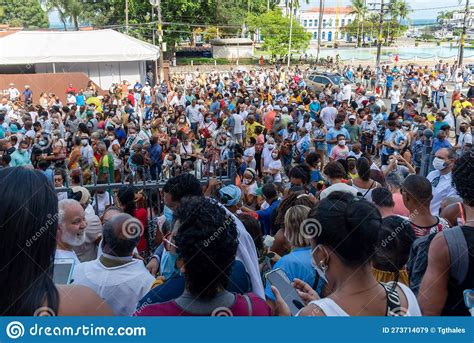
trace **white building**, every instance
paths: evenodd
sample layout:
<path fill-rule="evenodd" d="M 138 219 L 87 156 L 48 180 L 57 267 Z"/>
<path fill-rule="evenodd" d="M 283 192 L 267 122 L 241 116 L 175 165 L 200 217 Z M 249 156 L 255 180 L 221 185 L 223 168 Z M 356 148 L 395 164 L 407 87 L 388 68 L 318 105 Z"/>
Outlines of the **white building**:
<path fill-rule="evenodd" d="M 353 14 L 349 14 L 353 11 L 351 6 L 347 6 L 345 7 L 327 7 L 323 8 L 322 26 L 321 35 L 321 41 L 326 42 L 331 42 L 348 41 L 352 38 L 349 35 L 342 32 L 342 28 L 355 20 L 357 15 Z M 312 43 L 316 43 L 318 39 L 318 31 L 320 8 L 312 8 L 308 9 L 293 9 L 293 15 L 307 31 L 311 33 Z M 290 13 L 289 5 L 285 1 L 282 1 L 277 5 L 287 17 Z"/>
<path fill-rule="evenodd" d="M 350 38 L 349 34 L 344 34 L 342 28 L 355 20 L 355 14 L 349 14 L 353 9 L 349 6 L 347 7 L 327 7 L 323 9 L 322 24 L 321 37 L 321 41 L 327 42 L 338 41 L 349 41 Z M 297 18 L 302 26 L 309 32 L 311 33 L 313 42 L 318 40 L 318 33 L 320 10 L 319 8 L 311 8 L 313 9 L 300 10 Z"/>
<path fill-rule="evenodd" d="M 446 25 L 451 28 L 461 28 L 463 27 L 465 12 L 464 10 L 453 11 L 453 15 L 451 19 L 444 19 L 442 24 Z M 471 8 L 468 15 L 467 19 L 467 23 L 466 23 L 468 28 L 473 28 L 474 26 L 474 9 Z"/>

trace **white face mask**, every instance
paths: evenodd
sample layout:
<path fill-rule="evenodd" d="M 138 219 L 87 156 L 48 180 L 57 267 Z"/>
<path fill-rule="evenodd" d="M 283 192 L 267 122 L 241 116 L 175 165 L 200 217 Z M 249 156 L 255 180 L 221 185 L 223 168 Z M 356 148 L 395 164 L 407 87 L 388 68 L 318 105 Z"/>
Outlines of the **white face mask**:
<path fill-rule="evenodd" d="M 167 128 L 166 127 L 162 127 L 160 130 L 162 131 L 160 132 L 166 132 L 167 130 Z"/>
<path fill-rule="evenodd" d="M 274 149 L 274 145 L 272 144 L 268 144 L 267 146 L 269 150 L 273 150 Z"/>
<path fill-rule="evenodd" d="M 176 133 L 176 130 L 171 130 L 171 133 L 174 134 Z"/>
<path fill-rule="evenodd" d="M 278 154 L 272 154 L 272 158 L 274 159 L 278 159 Z"/>
<path fill-rule="evenodd" d="M 242 180 L 243 184 L 248 185 L 252 182 L 251 181 L 245 178 Z"/>
<path fill-rule="evenodd" d="M 314 257 L 315 251 L 322 245 L 317 245 L 313 251 L 312 252 L 311 264 L 318 274 L 320 278 L 324 280 L 327 284 L 328 282 L 326 275 L 327 266 L 324 268 L 319 267 L 317 263 L 314 261 Z"/>
<path fill-rule="evenodd" d="M 81 141 L 81 142 L 83 146 L 87 146 L 88 144 L 88 140 L 84 139 L 82 140 Z"/>
<path fill-rule="evenodd" d="M 344 140 L 340 140 L 338 143 L 339 146 L 345 146 L 346 145 L 346 141 Z"/>
<path fill-rule="evenodd" d="M 183 118 L 182 118 L 178 121 L 181 123 L 185 123 L 185 119 Z"/>
<path fill-rule="evenodd" d="M 433 166 L 436 170 L 440 171 L 446 168 L 446 164 L 444 160 L 438 157 L 435 157 L 433 161 Z"/>

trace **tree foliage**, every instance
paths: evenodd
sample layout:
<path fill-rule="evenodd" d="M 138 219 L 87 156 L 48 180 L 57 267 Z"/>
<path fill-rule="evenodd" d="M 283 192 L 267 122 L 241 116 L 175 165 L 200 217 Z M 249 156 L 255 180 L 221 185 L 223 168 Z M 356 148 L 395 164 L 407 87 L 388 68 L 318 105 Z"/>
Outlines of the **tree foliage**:
<path fill-rule="evenodd" d="M 290 18 L 283 16 L 280 10 L 273 10 L 259 16 L 252 14 L 248 14 L 247 21 L 248 25 L 251 31 L 259 30 L 264 40 L 263 48 L 269 50 L 273 56 L 285 56 L 288 52 L 290 32 Z M 292 42 L 291 46 L 293 51 L 302 51 L 309 47 L 311 38 L 311 34 L 307 32 L 297 21 L 293 19 Z"/>
<path fill-rule="evenodd" d="M 21 26 L 25 28 L 43 28 L 48 27 L 48 17 L 46 12 L 41 8 L 40 3 L 36 0 L 24 0 L 20 1 L 16 0 L 2 0 L 0 7 L 0 24 L 8 24 L 12 26 Z"/>

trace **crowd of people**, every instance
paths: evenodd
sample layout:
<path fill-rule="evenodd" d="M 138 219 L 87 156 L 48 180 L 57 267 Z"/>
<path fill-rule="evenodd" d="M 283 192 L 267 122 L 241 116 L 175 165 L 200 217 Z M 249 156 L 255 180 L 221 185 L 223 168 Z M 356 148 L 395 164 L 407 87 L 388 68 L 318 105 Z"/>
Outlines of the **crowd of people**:
<path fill-rule="evenodd" d="M 12 84 L 0 102 L 0 141 L 2 150 L 0 176 L 0 221 L 2 225 L 1 282 L 10 285 L 0 297 L 3 315 L 32 315 L 45 306 L 56 315 L 172 316 L 177 315 L 285 316 L 291 313 L 284 294 L 267 280 L 266 273 L 282 269 L 303 301 L 297 316 L 399 315 L 469 315 L 463 300 L 463 290 L 474 289 L 474 185 L 474 155 L 472 145 L 474 82 L 465 77 L 466 70 L 440 62 L 435 66 L 384 66 L 379 73 L 369 67 L 346 65 L 330 71 L 341 75 L 341 84 L 328 84 L 318 94 L 306 83 L 313 70 L 279 67 L 176 74 L 169 81 L 153 86 L 148 82 L 113 84 L 107 92 L 100 92 L 92 82 L 80 90 L 69 84 L 64 97 L 43 93 L 37 98 L 27 85 L 22 93 Z M 69 284 L 53 284 L 54 263 L 60 258 L 75 261 Z"/>

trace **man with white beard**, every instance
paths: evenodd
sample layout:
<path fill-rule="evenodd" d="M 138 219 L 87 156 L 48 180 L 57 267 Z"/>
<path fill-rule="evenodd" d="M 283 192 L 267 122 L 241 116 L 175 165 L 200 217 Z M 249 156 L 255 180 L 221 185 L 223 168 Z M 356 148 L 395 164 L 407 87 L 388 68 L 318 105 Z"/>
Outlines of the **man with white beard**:
<path fill-rule="evenodd" d="M 75 263 L 79 264 L 80 262 L 72 248 L 82 245 L 85 240 L 85 230 L 87 226 L 84 209 L 78 201 L 71 199 L 65 199 L 58 202 L 58 228 L 56 236 L 56 246 L 55 259 L 74 259 Z"/>

